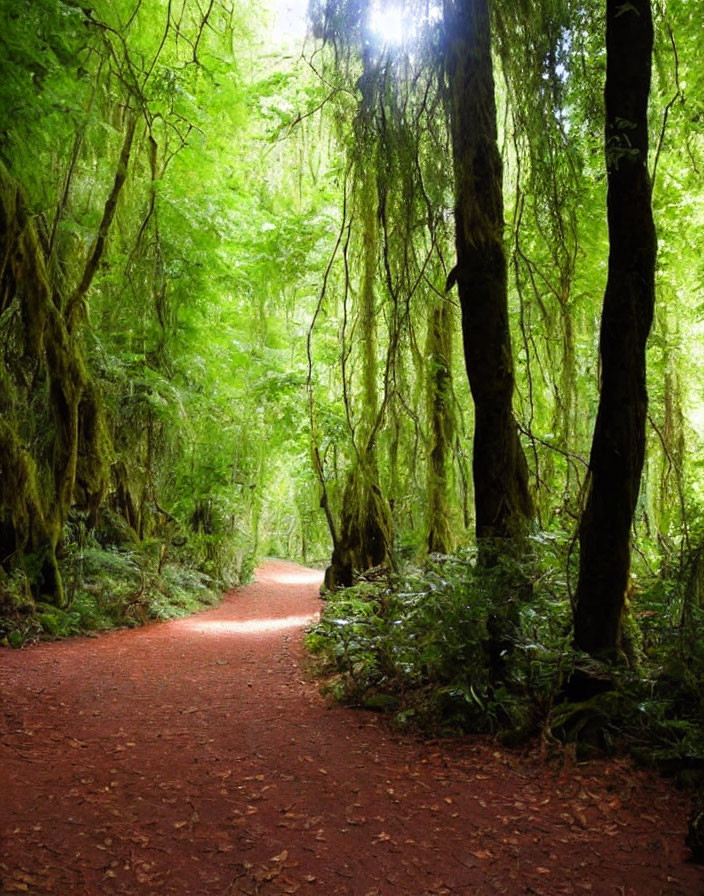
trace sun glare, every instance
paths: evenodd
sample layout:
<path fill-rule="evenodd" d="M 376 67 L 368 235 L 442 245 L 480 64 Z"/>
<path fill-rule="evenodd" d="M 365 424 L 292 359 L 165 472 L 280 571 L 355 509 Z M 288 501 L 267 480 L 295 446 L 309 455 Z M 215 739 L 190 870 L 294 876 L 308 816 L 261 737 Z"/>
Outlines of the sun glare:
<path fill-rule="evenodd" d="M 442 15 L 441 6 L 438 0 L 432 0 L 424 5 L 422 11 L 408 0 L 372 0 L 366 24 L 367 35 L 373 43 L 388 47 L 399 48 L 410 43 L 418 38 L 424 28 L 440 20 Z M 308 0 L 268 0 L 269 9 L 275 14 L 274 25 L 277 34 L 285 40 L 299 40 L 305 36 L 308 26 L 307 16 Z"/>
<path fill-rule="evenodd" d="M 424 9 L 419 9 L 415 4 L 408 2 L 376 0 L 371 5 L 367 27 L 372 40 L 388 47 L 400 47 L 418 40 L 426 29 L 442 20 L 442 8 L 437 0 L 424 4 Z"/>
<path fill-rule="evenodd" d="M 375 3 L 372 8 L 369 23 L 371 33 L 385 44 L 399 46 L 407 40 L 409 32 L 407 15 L 402 5 L 398 4 L 386 5 Z"/>

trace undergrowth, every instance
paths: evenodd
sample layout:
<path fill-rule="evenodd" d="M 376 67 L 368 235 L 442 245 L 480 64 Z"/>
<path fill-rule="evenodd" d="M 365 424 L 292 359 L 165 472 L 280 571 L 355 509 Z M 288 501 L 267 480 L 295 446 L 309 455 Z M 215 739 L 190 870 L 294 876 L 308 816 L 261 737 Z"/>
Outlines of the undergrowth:
<path fill-rule="evenodd" d="M 541 552 L 524 565 L 505 560 L 492 569 L 478 569 L 473 553 L 432 557 L 423 568 L 409 568 L 378 581 L 366 582 L 328 595 L 321 621 L 308 633 L 308 647 L 317 656 L 331 692 L 341 700 L 365 706 L 391 708 L 400 724 L 412 723 L 443 733 L 467 731 L 537 733 L 551 701 L 564 682 L 571 661 L 568 601 L 563 573 L 547 560 L 558 546 L 546 536 L 541 537 Z"/>
<path fill-rule="evenodd" d="M 85 633 L 140 625 L 152 620 L 163 620 L 188 615 L 218 603 L 224 583 L 198 568 L 195 564 L 200 546 L 188 544 L 177 547 L 160 540 L 104 545 L 97 541 L 94 534 L 83 534 L 66 542 L 60 564 L 66 587 L 66 606 L 61 608 L 32 599 L 26 575 L 17 570 L 10 576 L 0 571 L 0 645 L 18 647 L 35 640 L 66 637 Z"/>
<path fill-rule="evenodd" d="M 509 745 L 540 736 L 545 743 L 569 743 L 579 759 L 603 752 L 628 751 L 639 760 L 679 776 L 683 782 L 700 786 L 704 781 L 704 612 L 681 592 L 683 578 L 675 576 L 672 581 L 653 580 L 634 597 L 628 621 L 628 658 L 619 666 L 604 666 L 571 647 L 571 610 L 564 570 L 567 566 L 566 543 L 544 534 L 535 540 L 534 555 L 520 563 L 505 561 L 493 569 L 479 569 L 472 554 L 431 558 L 423 568 L 408 568 L 327 595 L 321 621 L 310 630 L 306 640 L 329 690 L 340 701 L 392 713 L 396 723 L 442 734 L 473 732 L 493 734 Z"/>

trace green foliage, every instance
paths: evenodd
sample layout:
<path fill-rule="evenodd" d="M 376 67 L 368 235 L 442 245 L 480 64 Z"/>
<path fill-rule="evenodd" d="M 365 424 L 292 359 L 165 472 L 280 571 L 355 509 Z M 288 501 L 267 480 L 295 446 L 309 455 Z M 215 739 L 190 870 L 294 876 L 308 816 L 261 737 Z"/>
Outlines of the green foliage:
<path fill-rule="evenodd" d="M 671 773 L 677 772 L 685 783 L 704 789 L 704 629 L 704 606 L 701 589 L 702 573 L 702 543 L 700 535 L 684 554 L 681 564 L 668 576 L 655 581 L 638 598 L 638 614 L 644 655 L 638 676 L 629 688 L 639 702 L 640 730 L 633 733 L 640 758 Z"/>
<path fill-rule="evenodd" d="M 132 548 L 100 545 L 93 537 L 84 537 L 80 543 L 70 542 L 62 566 L 70 597 L 66 608 L 61 608 L 30 600 L 26 581 L 19 576 L 0 581 L 0 643 L 16 647 L 37 639 L 60 638 L 121 627 L 133 627 L 154 620 L 164 620 L 187 615 L 218 603 L 221 590 L 212 578 L 197 570 L 188 551 L 172 548 L 168 557 L 164 544 L 150 541 L 135 544 Z"/>
<path fill-rule="evenodd" d="M 331 677 L 331 688 L 342 698 L 365 706 L 376 693 L 390 694 L 398 700 L 396 719 L 444 731 L 518 732 L 521 737 L 538 732 L 569 667 L 569 608 L 558 567 L 558 546 L 544 535 L 542 556 L 524 564 L 505 562 L 492 570 L 478 567 L 472 554 L 432 558 L 423 569 L 392 575 L 387 582 L 365 583 L 328 596 L 322 618 L 307 637 L 310 649 L 321 656 L 323 672 Z M 505 673 L 499 681 L 493 676 L 491 660 L 498 617 L 502 618 L 502 639 L 506 640 Z M 527 589 L 533 593 L 529 602 L 525 598 Z"/>
<path fill-rule="evenodd" d="M 682 583 L 688 578 L 678 573 L 669 583 L 652 578 L 649 589 L 637 592 L 632 600 L 630 625 L 635 635 L 629 664 L 605 667 L 571 647 L 571 610 L 565 572 L 571 560 L 569 539 L 542 532 L 532 538 L 533 556 L 519 563 L 505 560 L 489 571 L 476 566 L 472 554 L 433 558 L 421 569 L 406 568 L 401 574 L 365 582 L 327 595 L 321 620 L 306 637 L 328 689 L 338 700 L 392 713 L 396 722 L 434 732 L 491 732 L 510 745 L 538 735 L 548 744 L 565 743 L 581 759 L 605 752 L 628 751 L 640 761 L 680 778 L 688 786 L 704 787 L 704 613 L 698 592 L 683 594 Z M 499 631 L 503 653 L 500 677 L 492 674 L 492 632 Z"/>
<path fill-rule="evenodd" d="M 79 437 L 91 433 L 91 443 L 71 444 L 65 454 L 65 501 L 56 501 L 47 470 L 62 426 L 75 433 L 60 407 L 52 414 L 47 379 L 32 368 L 41 335 L 32 334 L 32 352 L 21 351 L 24 315 L 9 287 L 1 305 L 4 345 L 2 408 L 18 469 L 39 470 L 29 496 L 20 493 L 13 507 L 41 500 L 61 509 L 52 531 L 60 532 L 70 506 L 84 512 L 89 489 L 96 537 L 136 550 L 151 542 L 167 543 L 174 534 L 186 540 L 183 559 L 224 587 L 247 579 L 257 559 L 261 525 L 280 515 L 267 494 L 285 483 L 294 497 L 280 525 L 290 532 L 285 552 L 327 551 L 323 522 L 311 512 L 312 473 L 307 458 L 308 438 L 304 426 L 302 341 L 292 355 L 288 335 L 305 332 L 306 307 L 298 299 L 312 294 L 331 220 L 324 148 L 312 162 L 310 181 L 288 165 L 310 143 L 314 122 L 302 122 L 284 145 L 278 139 L 284 119 L 290 127 L 298 107 L 316 109 L 322 86 L 290 60 L 269 55 L 257 42 L 265 24 L 224 0 L 202 10 L 185 5 L 177 16 L 170 2 L 109 0 L 88 7 L 52 0 L 0 8 L 2 25 L 0 152 L 28 194 L 52 290 L 91 381 L 104 404 L 106 423 L 94 426 L 77 386 L 74 397 L 80 409 Z M 26 528 L 3 533 L 3 556 L 40 581 L 39 536 L 29 545 Z M 90 318 L 75 320 L 67 311 L 77 283 Z M 94 474 L 111 471 L 110 482 L 96 487 Z M 70 553 L 75 543 L 69 535 L 56 550 Z M 279 110 L 274 119 L 262 114 L 265 106 Z M 134 120 L 134 138 L 125 139 Z"/>
<path fill-rule="evenodd" d="M 17 570 L 10 576 L 0 571 L 0 643 L 6 646 L 19 647 L 26 641 L 36 636 L 41 629 L 40 624 L 35 615 L 35 609 L 29 589 L 27 580 L 23 573 Z"/>
<path fill-rule="evenodd" d="M 61 0 L 0 2 L 0 157 L 24 193 L 54 301 L 61 314 L 87 268 L 113 186 L 130 110 L 137 122 L 125 179 L 99 259 L 71 332 L 87 378 L 104 404 L 105 429 L 84 443 L 68 519 L 56 544 L 67 604 L 60 610 L 30 595 L 45 571 L 46 541 L 34 534 L 41 506 L 52 507 L 52 465 L 60 431 L 41 350 L 24 350 L 37 337 L 11 288 L 0 295 L 0 404 L 5 466 L 12 460 L 17 530 L 8 534 L 12 494 L 0 509 L 0 641 L 10 644 L 162 618 L 208 604 L 216 590 L 248 579 L 259 556 L 268 553 L 322 562 L 332 545 L 320 502 L 323 486 L 336 523 L 360 507 L 345 507 L 345 486 L 364 437 L 372 436 L 379 491 L 392 507 L 395 555 L 417 565 L 434 524 L 459 552 L 329 596 L 323 619 L 309 638 L 341 698 L 394 712 L 400 723 L 575 741 L 586 752 L 627 742 L 663 767 L 695 769 L 701 760 L 704 675 L 700 517 L 704 436 L 702 337 L 704 270 L 696 236 L 704 225 L 700 172 L 704 159 L 700 17 L 691 1 L 659 4 L 652 104 L 654 203 L 659 233 L 658 309 L 649 348 L 650 435 L 635 529 L 629 670 L 608 670 L 619 690 L 565 701 L 572 671 L 592 667 L 570 648 L 569 547 L 579 510 L 598 392 L 598 330 L 607 256 L 602 104 L 604 57 L 601 13 L 569 1 L 494 5 L 497 94 L 505 176 L 506 233 L 520 422 L 543 527 L 521 564 L 505 559 L 496 570 L 477 569 L 467 537 L 472 525 L 469 447 L 473 410 L 460 360 L 460 316 L 443 287 L 453 263 L 452 174 L 435 28 L 417 30 L 418 46 L 358 55 L 365 3 L 314 4 L 330 13 L 316 28 L 330 43 L 305 57 L 277 48 L 257 7 L 216 2 L 208 25 L 201 28 L 204 4 L 185 4 L 178 23 L 167 0 L 103 0 L 87 5 Z M 85 507 L 91 467 L 111 473 L 96 513 Z"/>

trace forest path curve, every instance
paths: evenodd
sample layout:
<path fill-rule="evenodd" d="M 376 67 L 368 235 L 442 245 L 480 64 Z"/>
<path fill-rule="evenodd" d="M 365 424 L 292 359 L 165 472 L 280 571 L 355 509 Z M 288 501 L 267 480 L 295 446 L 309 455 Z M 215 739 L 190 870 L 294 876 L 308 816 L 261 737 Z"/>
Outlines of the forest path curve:
<path fill-rule="evenodd" d="M 284 896 L 461 896 L 591 894 L 595 896 L 703 896 L 703 869 L 685 862 L 686 800 L 666 782 L 617 761 L 553 769 L 538 757 L 502 750 L 484 740 L 425 741 L 392 732 L 382 717 L 330 705 L 305 674 L 302 629 L 318 613 L 320 574 L 289 563 L 271 562 L 258 571 L 256 583 L 228 595 L 219 608 L 173 622 L 0 653 L 0 893 L 69 896 L 169 896 Z"/>

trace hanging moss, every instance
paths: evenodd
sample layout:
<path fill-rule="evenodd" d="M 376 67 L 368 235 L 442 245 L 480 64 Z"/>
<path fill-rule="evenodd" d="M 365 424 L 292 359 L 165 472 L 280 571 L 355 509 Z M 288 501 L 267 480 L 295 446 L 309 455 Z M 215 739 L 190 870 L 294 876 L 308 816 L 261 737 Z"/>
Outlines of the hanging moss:
<path fill-rule="evenodd" d="M 364 404 L 363 409 L 364 437 L 368 439 L 376 421 L 378 405 L 377 386 L 377 335 L 374 288 L 376 271 L 378 236 L 377 219 L 377 188 L 375 171 L 371 168 L 361 174 L 361 182 L 359 186 L 359 202 L 362 219 L 362 276 L 360 300 L 360 331 L 362 351 L 363 391 Z"/>
<path fill-rule="evenodd" d="M 37 483 L 36 467 L 30 455 L 20 444 L 16 434 L 7 422 L 0 420 L 0 477 L 3 483 L 0 513 L 5 525 L 11 523 L 12 543 L 7 540 L 2 546 L 3 560 L 13 553 L 36 541 L 36 536 L 42 532 L 45 527 L 44 514 Z"/>

